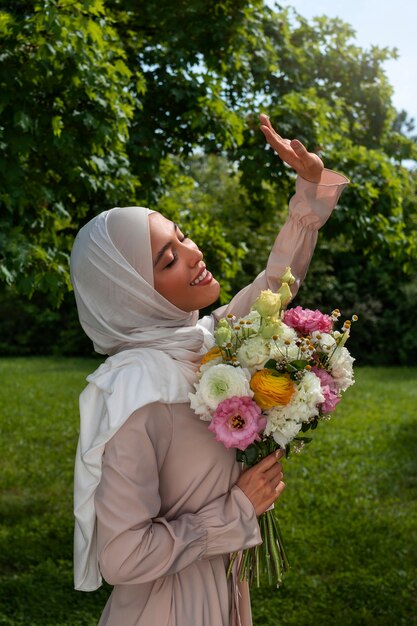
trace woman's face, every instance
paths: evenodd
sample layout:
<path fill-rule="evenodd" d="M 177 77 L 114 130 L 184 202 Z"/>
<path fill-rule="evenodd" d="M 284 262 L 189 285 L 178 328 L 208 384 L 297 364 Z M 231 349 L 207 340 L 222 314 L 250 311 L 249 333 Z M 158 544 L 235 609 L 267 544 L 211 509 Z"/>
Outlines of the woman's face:
<path fill-rule="evenodd" d="M 188 312 L 206 307 L 216 301 L 220 292 L 220 285 L 206 268 L 202 253 L 192 240 L 183 234 L 177 225 L 157 212 L 149 214 L 149 220 L 154 276 L 154 287 L 164 297 L 178 308 Z"/>

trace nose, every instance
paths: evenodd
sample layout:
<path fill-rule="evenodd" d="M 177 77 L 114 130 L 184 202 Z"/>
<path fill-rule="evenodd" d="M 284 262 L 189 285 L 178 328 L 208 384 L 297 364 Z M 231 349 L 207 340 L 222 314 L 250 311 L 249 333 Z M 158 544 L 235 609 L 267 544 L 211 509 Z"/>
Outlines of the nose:
<path fill-rule="evenodd" d="M 196 244 L 195 243 L 190 241 L 191 245 L 186 245 L 186 252 L 188 260 L 189 263 L 191 267 L 193 267 L 199 263 L 203 258 L 203 254 Z"/>

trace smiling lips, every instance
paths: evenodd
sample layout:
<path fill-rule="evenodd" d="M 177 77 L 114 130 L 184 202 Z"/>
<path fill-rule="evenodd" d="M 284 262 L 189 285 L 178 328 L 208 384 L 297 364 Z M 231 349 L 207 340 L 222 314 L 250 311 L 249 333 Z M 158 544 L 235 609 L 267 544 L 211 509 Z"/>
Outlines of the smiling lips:
<path fill-rule="evenodd" d="M 190 284 L 192 286 L 205 285 L 209 283 L 212 279 L 212 276 L 210 272 L 204 267 L 197 277 L 197 278 L 193 280 Z"/>

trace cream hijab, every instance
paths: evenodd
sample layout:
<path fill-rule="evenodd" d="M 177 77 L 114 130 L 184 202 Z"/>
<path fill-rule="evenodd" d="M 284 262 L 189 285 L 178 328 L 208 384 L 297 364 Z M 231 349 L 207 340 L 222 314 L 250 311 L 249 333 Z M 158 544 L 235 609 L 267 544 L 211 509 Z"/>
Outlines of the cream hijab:
<path fill-rule="evenodd" d="M 202 353 L 213 344 L 211 318 L 198 319 L 198 312 L 187 313 L 177 308 L 155 290 L 153 284 L 153 269 L 148 216 L 151 210 L 140 207 L 113 208 L 97 216 L 82 228 L 75 239 L 71 255 L 71 276 L 81 325 L 93 342 L 96 352 L 111 355 L 87 380 L 89 384 L 80 396 L 80 433 L 75 462 L 74 503 L 75 522 L 74 545 L 74 578 L 76 590 L 92 591 L 101 585 L 96 543 L 96 520 L 94 496 L 101 477 L 103 447 L 134 411 L 152 402 L 176 403 L 187 402 L 195 376 L 195 370 Z"/>

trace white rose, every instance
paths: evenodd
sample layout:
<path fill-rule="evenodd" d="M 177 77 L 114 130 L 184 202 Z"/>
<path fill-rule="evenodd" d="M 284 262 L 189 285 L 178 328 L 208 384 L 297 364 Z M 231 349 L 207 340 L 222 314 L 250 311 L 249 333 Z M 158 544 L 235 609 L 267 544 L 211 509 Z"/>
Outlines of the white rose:
<path fill-rule="evenodd" d="M 233 396 L 241 397 L 246 396 L 252 397 L 253 395 L 249 385 L 250 375 L 248 371 L 242 368 L 223 364 L 219 364 L 204 371 L 199 382 L 195 385 L 197 393 L 189 395 L 190 399 L 191 408 L 205 419 L 209 419 L 209 414 L 215 410 L 220 402 Z"/>
<path fill-rule="evenodd" d="M 241 345 L 237 352 L 237 357 L 242 366 L 250 369 L 255 368 L 261 369 L 270 357 L 270 350 L 269 343 L 260 336 L 256 336 L 248 339 Z"/>

